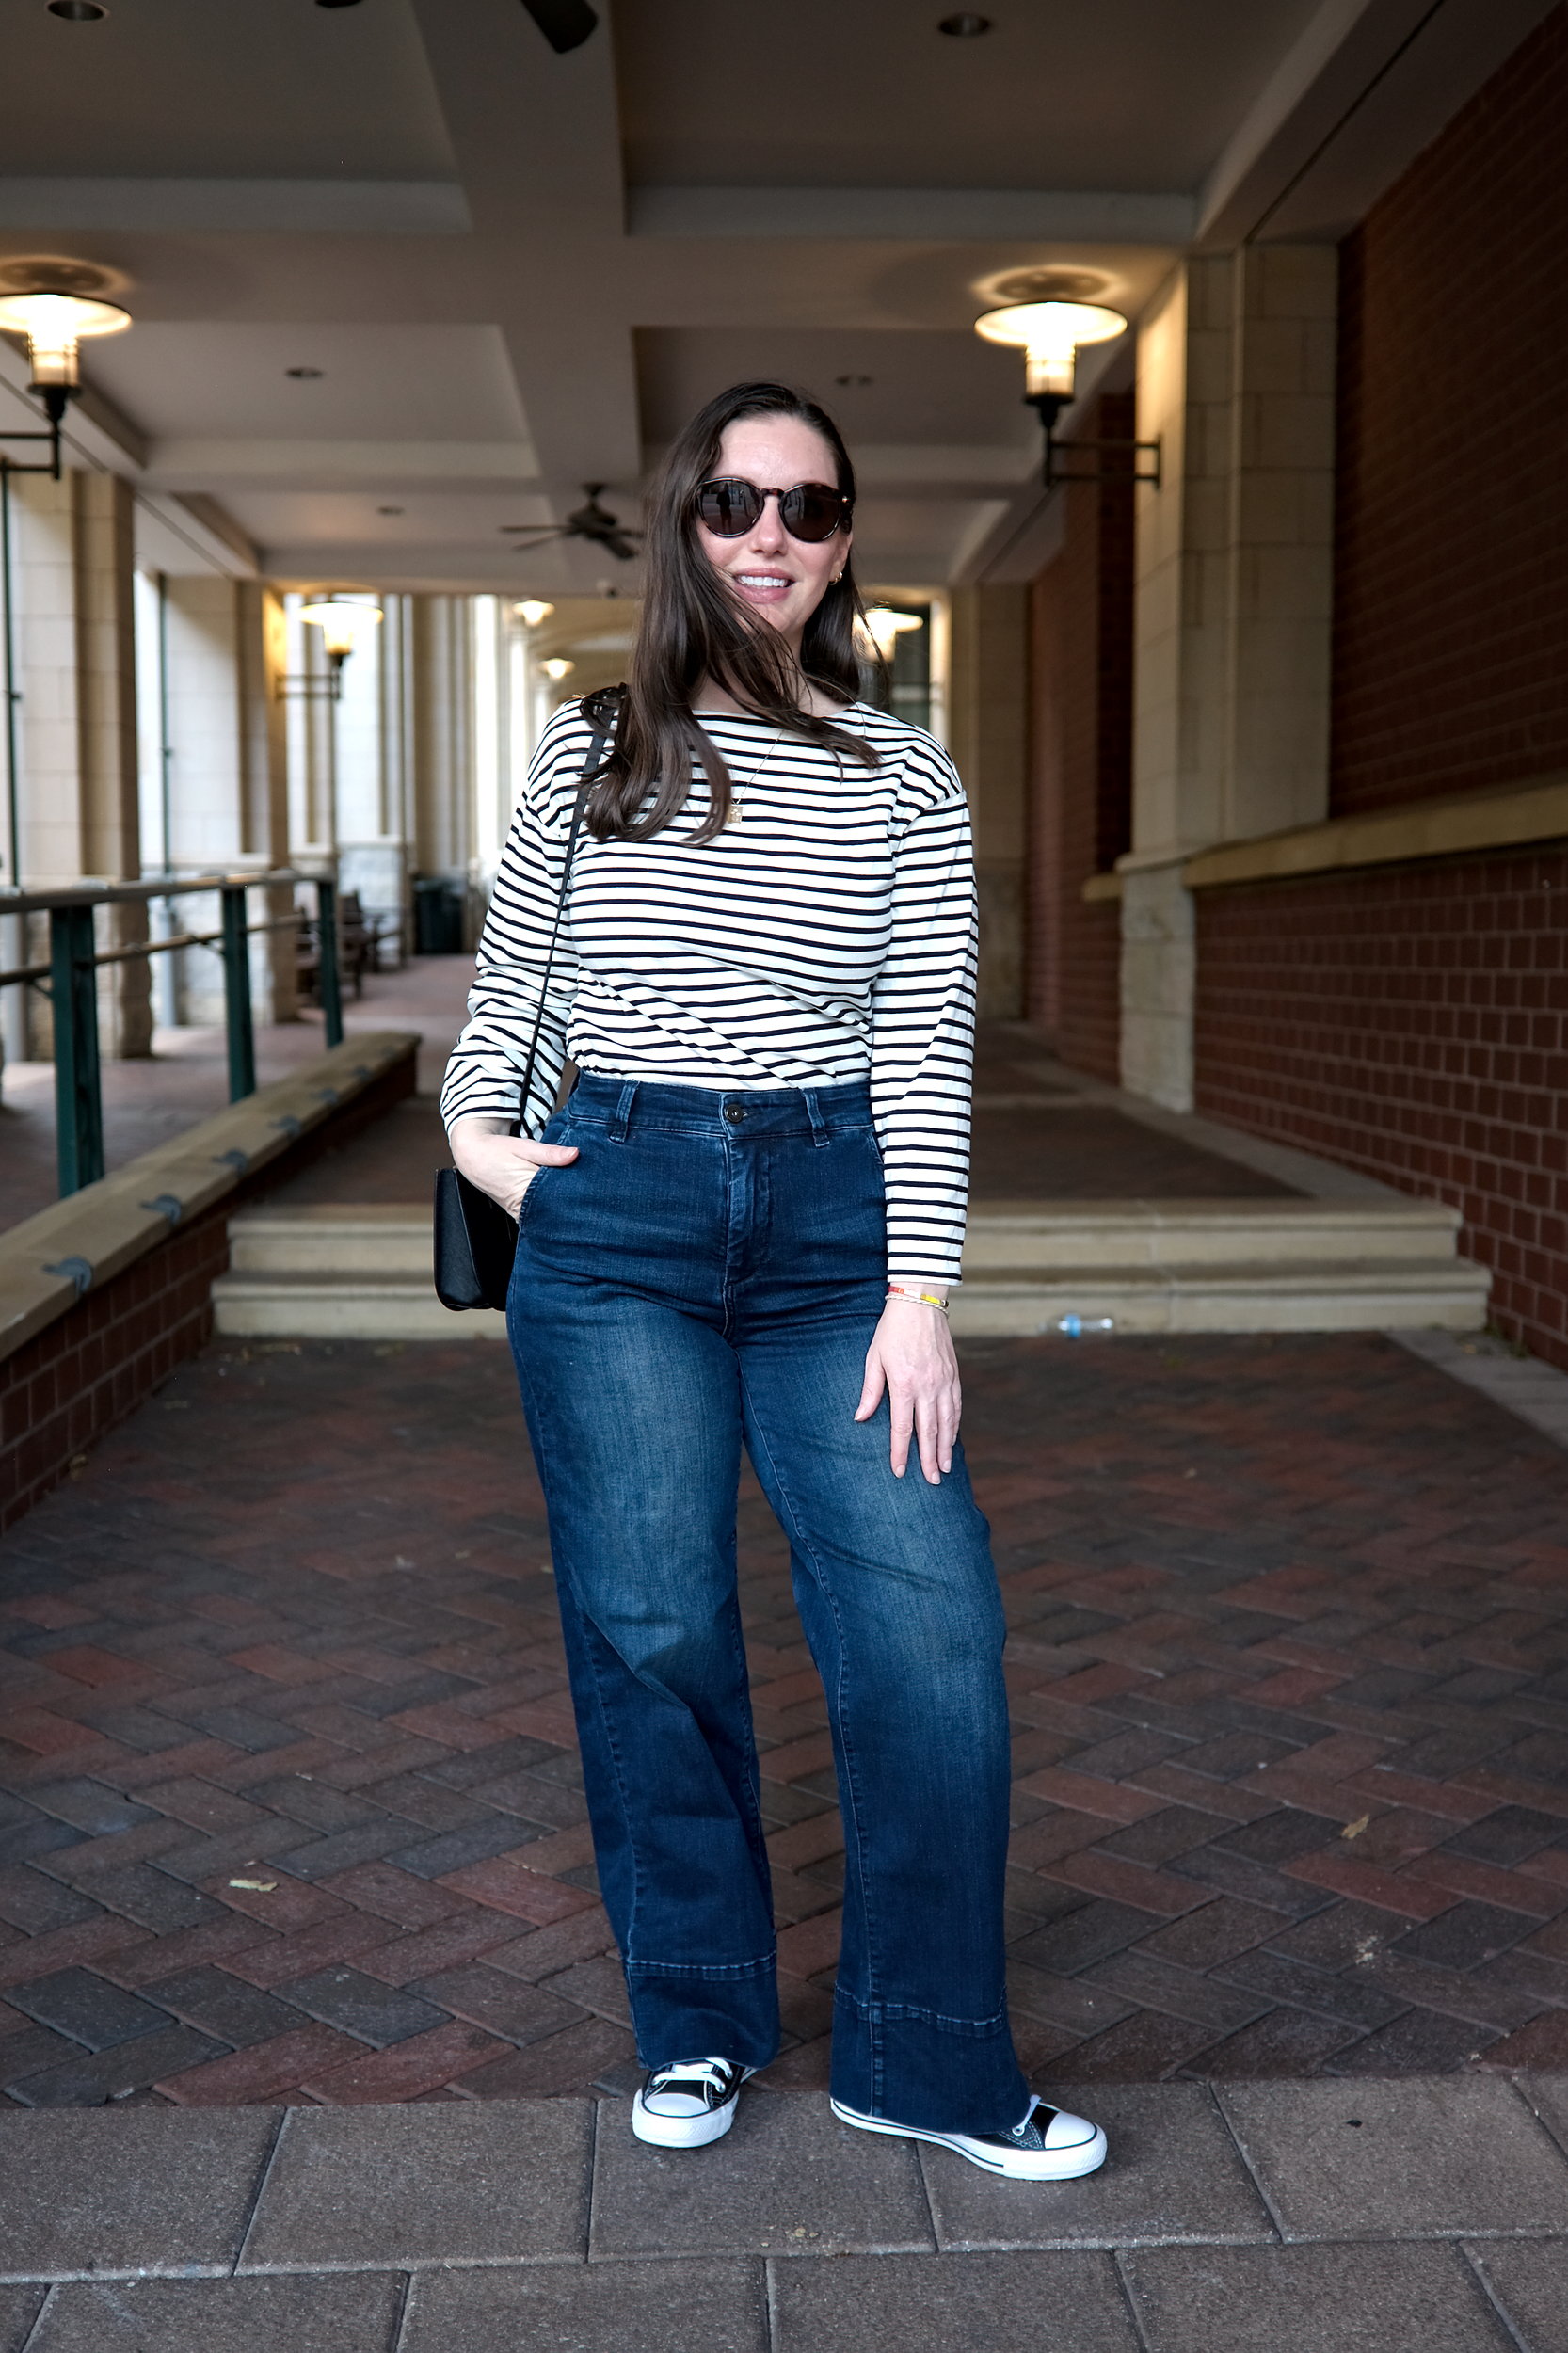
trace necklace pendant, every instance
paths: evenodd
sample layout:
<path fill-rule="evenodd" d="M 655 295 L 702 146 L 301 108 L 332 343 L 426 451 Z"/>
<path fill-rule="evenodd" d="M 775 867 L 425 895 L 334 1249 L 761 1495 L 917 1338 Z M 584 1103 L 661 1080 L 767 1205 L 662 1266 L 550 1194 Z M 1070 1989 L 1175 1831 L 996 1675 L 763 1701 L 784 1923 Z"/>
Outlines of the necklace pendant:
<path fill-rule="evenodd" d="M 739 800 L 732 797 L 730 808 L 725 822 L 726 828 L 741 825 L 744 813 Z"/>

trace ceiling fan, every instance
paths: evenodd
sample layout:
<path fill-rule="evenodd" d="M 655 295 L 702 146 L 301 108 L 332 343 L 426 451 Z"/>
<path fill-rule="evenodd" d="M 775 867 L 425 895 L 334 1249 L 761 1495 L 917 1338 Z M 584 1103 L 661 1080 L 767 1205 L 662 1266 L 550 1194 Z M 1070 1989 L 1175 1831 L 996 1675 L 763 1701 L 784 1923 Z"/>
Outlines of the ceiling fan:
<path fill-rule="evenodd" d="M 521 538 L 530 549 L 554 539 L 581 539 L 606 551 L 619 561 L 632 562 L 638 554 L 643 533 L 621 526 L 617 517 L 600 504 L 599 494 L 606 486 L 601 483 L 583 484 L 586 498 L 584 504 L 570 513 L 562 524 L 518 524 L 499 526 L 504 534 Z"/>
<path fill-rule="evenodd" d="M 584 43 L 597 27 L 597 13 L 586 0 L 523 0 L 523 5 L 551 47 L 558 54 L 566 54 Z"/>

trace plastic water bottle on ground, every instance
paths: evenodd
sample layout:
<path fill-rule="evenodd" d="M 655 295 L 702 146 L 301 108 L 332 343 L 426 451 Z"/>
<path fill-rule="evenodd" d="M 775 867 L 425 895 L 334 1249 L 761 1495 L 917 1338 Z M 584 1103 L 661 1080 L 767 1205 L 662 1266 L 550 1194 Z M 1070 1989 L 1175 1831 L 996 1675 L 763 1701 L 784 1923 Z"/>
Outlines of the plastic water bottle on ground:
<path fill-rule="evenodd" d="M 1077 1339 L 1091 1332 L 1109 1332 L 1114 1329 L 1114 1320 L 1109 1317 L 1086 1318 L 1070 1312 L 1056 1321 L 1055 1329 L 1069 1339 Z"/>

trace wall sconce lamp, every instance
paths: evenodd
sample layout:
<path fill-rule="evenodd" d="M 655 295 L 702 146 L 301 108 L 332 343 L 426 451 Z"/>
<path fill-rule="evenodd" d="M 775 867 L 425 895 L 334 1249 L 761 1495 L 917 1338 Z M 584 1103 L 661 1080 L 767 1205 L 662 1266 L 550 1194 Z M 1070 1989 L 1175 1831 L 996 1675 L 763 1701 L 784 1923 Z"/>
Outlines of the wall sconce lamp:
<path fill-rule="evenodd" d="M 899 635 L 922 628 L 925 620 L 921 615 L 879 604 L 867 609 L 863 617 L 865 631 L 873 642 L 878 653 L 885 662 L 891 659 Z"/>
<path fill-rule="evenodd" d="M 277 696 L 337 701 L 341 696 L 343 665 L 360 638 L 367 638 L 384 618 L 379 606 L 328 599 L 302 606 L 299 616 L 302 622 L 321 628 L 329 667 L 325 675 L 287 674 L 277 679 Z"/>
<path fill-rule="evenodd" d="M 528 629 L 536 627 L 555 611 L 553 603 L 536 599 L 531 599 L 515 602 L 512 609 Z"/>
<path fill-rule="evenodd" d="M 1048 490 L 1065 483 L 1125 480 L 1160 485 L 1160 442 L 1113 440 L 1057 443 L 1054 431 L 1060 415 L 1075 397 L 1077 357 L 1081 346 L 1113 339 L 1125 331 L 1128 323 L 1122 313 L 1102 305 L 1073 301 L 1048 300 L 1009 304 L 986 312 L 975 321 L 975 332 L 988 342 L 1023 348 L 1026 356 L 1026 402 L 1036 408 L 1046 436 L 1042 479 Z M 1069 468 L 1062 462 L 1065 455 L 1092 454 L 1102 459 L 1114 452 L 1131 462 Z"/>
<path fill-rule="evenodd" d="M 553 681 L 560 681 L 569 675 L 576 666 L 571 660 L 561 657 L 552 657 L 543 661 L 540 665 L 545 674 Z"/>
<path fill-rule="evenodd" d="M 30 368 L 29 392 L 38 397 L 49 423 L 45 431 L 0 430 L 0 441 L 46 441 L 50 455 L 43 462 L 20 464 L 0 455 L 0 467 L 16 473 L 46 473 L 57 482 L 62 474 L 61 427 L 69 402 L 80 392 L 79 344 L 82 338 L 118 333 L 133 325 L 129 312 L 117 304 L 71 293 L 40 289 L 0 293 L 0 329 L 25 337 Z"/>

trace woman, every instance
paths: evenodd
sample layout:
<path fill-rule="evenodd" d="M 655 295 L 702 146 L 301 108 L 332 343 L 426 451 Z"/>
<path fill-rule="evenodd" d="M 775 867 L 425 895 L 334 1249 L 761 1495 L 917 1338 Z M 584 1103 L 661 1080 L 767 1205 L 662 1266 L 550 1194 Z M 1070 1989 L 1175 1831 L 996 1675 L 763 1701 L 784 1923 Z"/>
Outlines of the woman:
<path fill-rule="evenodd" d="M 963 1240 L 972 1021 L 973 886 L 965 797 L 950 760 L 927 734 L 856 701 L 852 466 L 837 428 L 818 407 L 779 384 L 743 384 L 710 403 L 675 442 L 651 503 L 645 612 L 610 755 L 591 790 L 553 966 L 546 959 L 579 783 L 594 735 L 582 708 L 561 711 L 545 732 L 504 855 L 442 1101 L 456 1166 L 520 1220 L 507 1321 L 545 1497 L 600 1883 L 625 1967 L 646 2081 L 632 2107 L 635 2134 L 664 2148 L 706 2145 L 728 2130 L 742 2084 L 777 2051 L 773 1915 L 735 1577 L 737 1478 L 743 1443 L 791 1544 L 795 1597 L 827 1695 L 848 1855 L 831 2073 L 833 2111 L 849 2125 L 941 2142 L 997 2173 L 1033 2180 L 1076 2177 L 1104 2161 L 1103 2134 L 1032 2097 L 1012 2047 L 1003 1995 L 1002 1891 L 1008 1817 L 1008 1737 L 997 1578 L 957 1443 L 960 1386 L 945 1310 Z M 564 1110 L 550 1115 L 567 1053 L 582 1073 Z M 531 1101 L 518 1099 L 544 990 Z"/>

